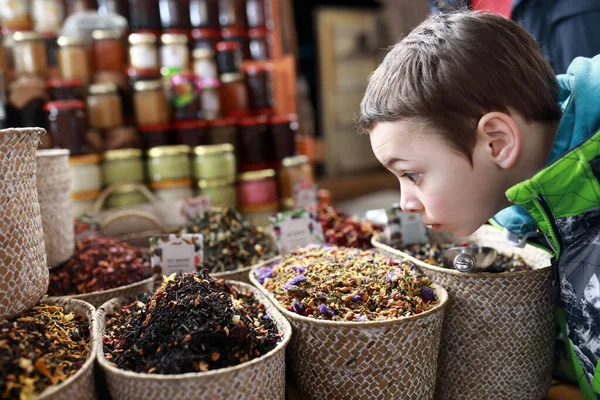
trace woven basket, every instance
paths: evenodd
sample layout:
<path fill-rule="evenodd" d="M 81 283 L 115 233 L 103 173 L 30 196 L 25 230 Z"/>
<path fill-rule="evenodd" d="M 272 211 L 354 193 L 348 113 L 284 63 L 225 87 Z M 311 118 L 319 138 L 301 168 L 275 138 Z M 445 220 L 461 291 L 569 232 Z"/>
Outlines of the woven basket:
<path fill-rule="evenodd" d="M 96 321 L 96 310 L 90 304 L 77 300 L 63 298 L 51 299 L 48 298 L 43 301 L 45 304 L 58 305 L 62 306 L 66 312 L 72 312 L 78 315 L 84 316 L 90 323 L 90 355 L 79 371 L 62 383 L 51 387 L 44 391 L 36 400 L 62 400 L 66 399 L 75 400 L 96 400 L 96 395 L 94 377 L 94 363 L 96 358 L 98 341 L 96 339 L 97 330 Z"/>
<path fill-rule="evenodd" d="M 101 342 L 104 335 L 106 314 L 117 310 L 126 303 L 124 298 L 115 299 L 103 305 L 98 311 L 98 361 L 106 375 L 109 390 L 113 400 L 192 399 L 203 399 L 274 400 L 285 398 L 285 349 L 291 337 L 291 326 L 268 300 L 265 296 L 246 283 L 228 281 L 238 286 L 253 290 L 257 299 L 265 304 L 266 309 L 280 331 L 284 333 L 282 340 L 271 352 L 251 361 L 232 367 L 201 373 L 189 373 L 177 375 L 152 375 L 132 372 L 119 369 L 106 360 Z"/>
<path fill-rule="evenodd" d="M 99 307 L 111 299 L 119 297 L 124 297 L 126 298 L 145 293 L 153 289 L 155 278 L 151 277 L 146 279 L 129 285 L 107 290 L 75 295 L 47 297 L 47 299 L 51 299 L 66 298 L 79 300 L 87 302 L 95 307 Z"/>
<path fill-rule="evenodd" d="M 404 253 L 385 245 L 379 237 L 373 237 L 372 244 L 386 253 L 410 259 L 432 280 L 444 286 L 448 291 L 450 299 L 445 319 L 439 359 L 436 398 L 443 399 L 531 399 L 539 400 L 545 396 L 550 386 L 555 336 L 555 311 L 553 279 L 550 264 L 550 256 L 545 251 L 529 246 L 522 249 L 513 247 L 505 242 L 500 231 L 490 226 L 484 226 L 469 238 L 454 238 L 448 235 L 443 239 L 458 242 L 466 239 L 481 245 L 493 247 L 501 252 L 519 254 L 535 270 L 510 273 L 465 273 L 426 264 Z"/>
<path fill-rule="evenodd" d="M 37 189 L 41 212 L 47 262 L 49 268 L 54 268 L 65 262 L 73 255 L 75 243 L 73 224 L 73 216 L 70 195 L 69 150 L 38 150 L 37 155 Z"/>
<path fill-rule="evenodd" d="M 47 268 L 41 217 L 36 188 L 36 149 L 44 130 L 40 128 L 0 130 L 0 320 L 14 316 L 32 307 L 44 296 L 48 287 L 48 268 Z"/>
<path fill-rule="evenodd" d="M 293 330 L 292 342 L 288 350 L 288 365 L 291 369 L 291 375 L 299 390 L 311 399 L 431 399 L 434 394 L 438 353 L 445 307 L 447 303 L 447 292 L 440 286 L 434 283 L 433 287 L 440 304 L 434 308 L 418 315 L 385 321 L 359 322 L 343 322 L 319 320 L 300 316 L 285 309 L 255 278 L 254 271 L 264 265 L 273 264 L 272 260 L 255 266 L 250 275 L 251 282 L 270 299 L 277 308 L 291 323 Z"/>

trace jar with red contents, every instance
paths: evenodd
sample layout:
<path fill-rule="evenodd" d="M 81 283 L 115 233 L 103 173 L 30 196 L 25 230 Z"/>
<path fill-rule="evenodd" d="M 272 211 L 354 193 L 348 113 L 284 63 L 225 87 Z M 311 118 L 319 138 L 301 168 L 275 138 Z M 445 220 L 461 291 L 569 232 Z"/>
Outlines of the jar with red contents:
<path fill-rule="evenodd" d="M 249 30 L 249 35 L 250 39 L 249 44 L 249 50 L 251 59 L 258 61 L 266 60 L 271 59 L 272 55 L 272 50 L 271 52 L 272 45 L 270 41 L 269 32 L 266 28 L 257 28 Z"/>
<path fill-rule="evenodd" d="M 83 83 L 78 80 L 56 79 L 49 79 L 46 84 L 51 101 L 68 100 L 78 100 L 82 101 L 85 100 L 86 92 Z"/>
<path fill-rule="evenodd" d="M 202 120 L 196 120 L 194 121 L 187 121 L 175 122 L 173 125 L 173 130 L 175 135 L 176 145 L 187 145 L 193 148 L 199 146 L 206 144 L 206 136 L 207 122 Z"/>
<path fill-rule="evenodd" d="M 247 89 L 245 80 L 242 74 L 225 74 L 221 76 L 221 85 L 219 89 L 221 113 L 222 117 L 246 117 L 252 115 L 249 107 Z"/>
<path fill-rule="evenodd" d="M 92 52 L 94 68 L 95 72 L 106 71 L 113 71 L 122 72 L 124 69 L 126 64 L 125 49 L 122 39 L 122 33 L 118 30 L 94 30 L 92 34 L 93 43 L 92 48 Z"/>
<path fill-rule="evenodd" d="M 219 22 L 221 27 L 226 28 L 232 28 L 247 29 L 246 12 L 246 0 L 219 0 Z"/>
<path fill-rule="evenodd" d="M 172 29 L 185 30 L 191 29 L 190 14 L 190 0 L 159 0 L 160 12 L 160 17 L 163 29 L 168 30 Z"/>
<path fill-rule="evenodd" d="M 226 28 L 221 30 L 221 34 L 223 41 L 228 42 L 232 42 L 239 43 L 241 48 L 242 54 L 243 59 L 251 59 L 249 44 L 249 39 L 248 32 L 245 30 L 237 28 Z"/>
<path fill-rule="evenodd" d="M 152 31 L 155 33 L 161 31 L 161 21 L 159 9 L 159 0 L 129 0 L 130 24 L 130 29 L 133 31 Z"/>
<path fill-rule="evenodd" d="M 192 31 L 193 45 L 194 49 L 201 49 L 208 48 L 214 50 L 216 49 L 217 43 L 221 41 L 221 35 L 219 30 L 215 29 L 203 29 L 195 29 Z"/>
<path fill-rule="evenodd" d="M 219 7 L 218 0 L 190 0 L 190 17 L 191 23 L 194 28 L 204 28 L 219 29 Z"/>
<path fill-rule="evenodd" d="M 294 114 L 289 114 L 287 115 L 279 115 L 270 117 L 269 123 L 270 135 L 274 148 L 276 160 L 280 162 L 285 158 L 293 156 L 296 154 L 296 139 L 298 128 L 297 116 Z"/>
<path fill-rule="evenodd" d="M 53 147 L 68 149 L 72 156 L 82 155 L 88 153 L 88 148 L 85 137 L 86 131 L 86 122 L 85 103 L 78 100 L 63 100 L 45 103 L 44 111 L 48 113 L 47 118 L 47 122 L 48 132 L 52 139 Z"/>
<path fill-rule="evenodd" d="M 229 74 L 237 74 L 241 72 L 242 58 L 243 58 L 240 44 L 236 42 L 220 42 L 216 44 L 217 54 L 217 64 L 220 75 Z"/>
<path fill-rule="evenodd" d="M 246 9 L 248 28 L 266 28 L 272 25 L 268 11 L 267 4 L 266 5 L 267 0 L 246 0 Z"/>
<path fill-rule="evenodd" d="M 272 68 L 270 64 L 253 64 L 244 66 L 244 70 L 246 74 L 246 82 L 250 107 L 255 115 L 270 115 L 274 113 L 274 103 L 272 83 Z"/>
<path fill-rule="evenodd" d="M 268 225 L 268 217 L 272 215 L 278 211 L 278 193 L 275 170 L 271 169 L 257 171 L 242 173 L 238 178 L 238 205 L 239 209 L 250 222 L 259 226 L 264 226 Z"/>
<path fill-rule="evenodd" d="M 252 171 L 270 168 L 275 166 L 275 157 L 273 144 L 269 134 L 268 125 L 268 119 L 265 115 L 258 117 L 253 117 L 243 118 L 238 121 L 238 136 L 242 171 Z"/>

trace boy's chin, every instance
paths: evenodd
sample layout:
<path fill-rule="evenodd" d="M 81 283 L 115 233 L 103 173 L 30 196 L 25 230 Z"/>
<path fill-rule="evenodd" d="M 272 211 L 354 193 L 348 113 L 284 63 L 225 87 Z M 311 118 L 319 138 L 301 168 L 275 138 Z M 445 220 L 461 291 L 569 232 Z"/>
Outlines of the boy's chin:
<path fill-rule="evenodd" d="M 445 231 L 450 233 L 455 236 L 460 237 L 466 237 L 472 235 L 478 228 L 479 230 L 479 226 L 474 228 L 473 227 L 459 226 L 446 226 L 448 227 L 442 226 L 442 231 Z"/>

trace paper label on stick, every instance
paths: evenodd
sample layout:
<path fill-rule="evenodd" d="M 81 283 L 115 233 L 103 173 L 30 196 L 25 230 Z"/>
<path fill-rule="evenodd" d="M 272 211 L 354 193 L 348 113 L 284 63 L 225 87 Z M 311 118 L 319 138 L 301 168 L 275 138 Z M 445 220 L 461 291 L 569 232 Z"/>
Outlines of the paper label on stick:
<path fill-rule="evenodd" d="M 294 210 L 296 211 L 283 212 L 269 218 L 272 226 L 279 250 L 281 254 L 286 254 L 299 247 L 304 247 L 311 244 L 324 244 L 324 237 L 321 225 L 318 221 L 316 214 L 310 212 L 306 210 Z"/>
<path fill-rule="evenodd" d="M 74 219 L 74 227 L 75 241 L 77 242 L 85 238 L 98 236 L 100 233 L 101 225 L 97 218 L 96 218 L 90 214 L 84 214 Z"/>
<path fill-rule="evenodd" d="M 154 272 L 168 276 L 174 273 L 194 272 L 202 267 L 203 257 L 203 234 L 167 234 L 150 237 L 151 261 Z"/>
<path fill-rule="evenodd" d="M 403 212 L 399 207 L 395 207 L 386 210 L 387 218 L 387 222 L 386 233 L 389 244 L 398 245 L 406 245 L 427 243 L 428 239 L 427 230 L 423 224 L 420 215 L 416 214 L 408 213 Z"/>
<path fill-rule="evenodd" d="M 201 214 L 209 210 L 212 206 L 212 202 L 211 198 L 207 195 L 202 195 L 200 196 L 185 200 L 181 207 L 180 213 L 188 222 L 193 219 L 198 217 Z"/>
<path fill-rule="evenodd" d="M 294 210 L 300 210 L 307 209 L 311 206 L 318 204 L 318 185 L 304 182 L 300 182 L 295 185 L 294 190 Z"/>

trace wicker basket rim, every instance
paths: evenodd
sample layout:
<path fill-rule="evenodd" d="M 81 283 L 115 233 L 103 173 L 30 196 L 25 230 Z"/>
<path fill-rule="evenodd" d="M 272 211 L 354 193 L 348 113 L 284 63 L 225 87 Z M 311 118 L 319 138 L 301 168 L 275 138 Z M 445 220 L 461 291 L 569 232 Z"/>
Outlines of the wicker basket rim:
<path fill-rule="evenodd" d="M 371 242 L 373 246 L 384 251 L 409 260 L 421 267 L 440 273 L 467 278 L 486 278 L 501 279 L 521 277 L 528 275 L 547 273 L 547 269 L 551 268 L 551 265 L 546 266 L 524 271 L 498 273 L 484 272 L 473 272 L 465 273 L 450 269 L 432 265 L 417 259 L 408 254 L 394 248 L 380 241 L 381 234 L 373 235 Z"/>
<path fill-rule="evenodd" d="M 301 322 L 330 327 L 354 327 L 371 328 L 395 325 L 413 321 L 424 318 L 445 308 L 448 303 L 448 294 L 445 288 L 438 284 L 432 283 L 432 286 L 439 300 L 439 304 L 428 310 L 422 313 L 418 314 L 381 321 L 349 322 L 351 321 L 333 321 L 316 319 L 303 316 L 290 312 L 281 305 L 278 300 L 257 281 L 254 275 L 255 270 L 269 263 L 276 261 L 282 257 L 277 257 L 269 262 L 265 262 L 258 264 L 253 267 L 249 277 L 254 286 L 260 289 L 262 293 L 270 299 L 270 300 L 285 317 Z"/>
<path fill-rule="evenodd" d="M 114 364 L 106 360 L 104 353 L 103 346 L 97 346 L 97 358 L 100 365 L 103 368 L 126 377 L 144 380 L 145 382 L 156 381 L 176 381 L 197 378 L 205 378 L 228 374 L 244 370 L 275 356 L 278 353 L 285 350 L 291 339 L 292 333 L 292 327 L 285 317 L 281 316 L 280 320 L 283 325 L 283 335 L 282 339 L 277 346 L 267 353 L 250 361 L 235 366 L 223 368 L 205 372 L 195 372 L 180 374 L 173 374 L 169 375 L 140 373 L 117 368 Z M 98 332 L 104 333 L 105 327 L 105 319 L 107 310 L 116 306 L 120 306 L 125 302 L 126 298 L 120 297 L 108 301 L 98 308 L 97 319 Z M 255 287 L 244 282 L 227 280 L 226 282 L 251 290 L 266 306 L 273 305 L 265 295 Z M 269 313 L 278 311 L 275 306 Z"/>
<path fill-rule="evenodd" d="M 47 297 L 42 300 L 42 303 L 49 304 L 59 304 L 65 302 L 72 304 L 78 304 L 88 309 L 89 315 L 86 315 L 90 323 L 90 353 L 87 359 L 78 371 L 67 379 L 67 380 L 57 385 L 53 385 L 39 395 L 38 400 L 42 400 L 51 396 L 55 395 L 69 385 L 74 381 L 82 376 L 88 368 L 93 368 L 97 353 L 97 324 L 96 309 L 90 304 L 84 301 L 80 300 L 62 297 L 55 297 L 53 298 Z"/>
<path fill-rule="evenodd" d="M 36 151 L 36 157 L 56 157 L 67 156 L 67 158 L 70 154 L 70 151 L 66 149 L 41 149 Z"/>
<path fill-rule="evenodd" d="M 0 130 L 0 138 L 6 135 L 18 135 L 31 134 L 36 135 L 40 137 L 46 134 L 46 129 L 39 127 L 29 127 L 25 128 L 9 128 Z"/>
<path fill-rule="evenodd" d="M 48 296 L 47 299 L 54 299 L 64 297 L 71 299 L 81 300 L 85 301 L 85 299 L 97 295 L 104 295 L 113 293 L 118 292 L 124 290 L 136 288 L 140 286 L 146 285 L 152 282 L 155 279 L 153 275 L 152 277 L 128 285 L 122 286 L 115 288 L 102 291 L 98 291 L 81 294 L 74 295 L 56 296 Z"/>
<path fill-rule="evenodd" d="M 210 273 L 210 275 L 216 278 L 223 277 L 221 276 L 226 276 L 233 273 L 240 273 L 249 272 L 254 268 L 256 264 L 255 264 L 238 269 L 229 271 L 223 271 L 216 273 Z M 261 265 L 264 263 L 270 263 L 276 261 L 281 257 L 279 256 L 275 256 L 275 257 L 265 260 L 261 261 Z"/>

